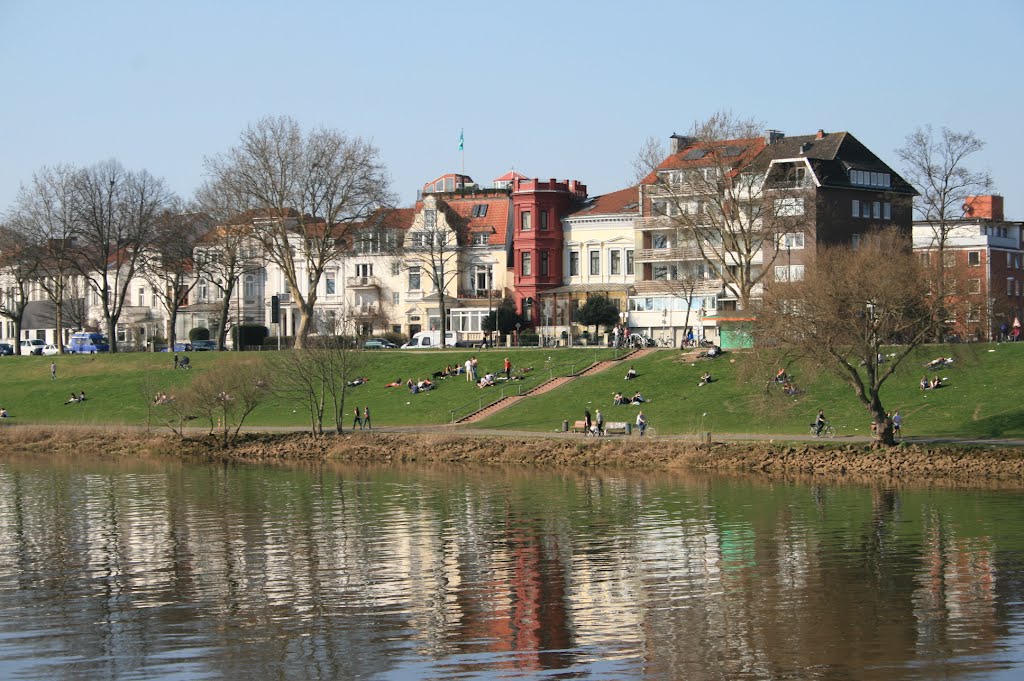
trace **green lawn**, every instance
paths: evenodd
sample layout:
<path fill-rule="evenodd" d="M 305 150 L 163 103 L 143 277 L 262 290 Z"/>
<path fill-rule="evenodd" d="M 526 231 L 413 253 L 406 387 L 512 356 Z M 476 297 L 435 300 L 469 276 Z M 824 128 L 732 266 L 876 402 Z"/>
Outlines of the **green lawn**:
<path fill-rule="evenodd" d="M 773 383 L 767 393 L 764 386 L 774 372 L 771 366 L 754 366 L 754 356 L 736 351 L 714 360 L 683 361 L 678 351 L 664 349 L 633 362 L 640 376 L 632 382 L 622 379 L 631 360 L 604 373 L 581 378 L 560 389 L 522 401 L 473 427 L 552 432 L 565 420 L 581 420 L 584 408 L 602 409 L 606 421 L 634 421 L 638 407 L 611 405 L 612 393 L 640 391 L 651 401 L 642 408 L 659 434 L 699 432 L 790 434 L 804 433 L 818 408 L 823 408 L 841 435 L 868 435 L 870 420 L 847 386 L 828 373 L 816 377 L 796 366 L 793 371 L 804 395 L 787 398 Z M 10 411 L 13 423 L 145 424 L 153 395 L 159 391 L 178 393 L 186 382 L 215 365 L 250 361 L 273 362 L 278 353 L 191 353 L 192 371 L 173 371 L 169 354 L 131 354 L 56 357 L 58 380 L 50 381 L 48 357 L 0 357 L 0 404 Z M 882 397 L 886 408 L 902 411 L 905 435 L 981 437 L 1024 437 L 1024 408 L 1020 398 L 1024 377 L 1024 348 L 1023 344 L 926 346 L 919 349 L 886 384 Z M 484 351 L 370 351 L 362 353 L 369 384 L 349 390 L 349 407 L 370 405 L 377 426 L 447 423 L 452 410 L 498 396 L 499 388 L 480 390 L 460 377 L 445 379 L 431 392 L 413 395 L 404 388 L 384 388 L 392 379 L 419 379 L 477 353 L 482 371 L 499 370 L 506 354 L 516 367 L 533 367 L 523 387 L 537 384 L 551 375 L 563 375 L 610 356 L 614 351 L 588 349 L 500 350 Z M 305 426 L 305 406 L 272 397 L 251 416 L 250 425 Z M 923 363 L 938 356 L 954 356 L 955 362 L 937 372 L 949 381 L 940 390 L 922 391 L 918 388 Z M 88 396 L 86 403 L 63 405 L 69 393 L 84 390 Z M 715 382 L 698 388 L 699 376 L 709 369 Z"/>
<path fill-rule="evenodd" d="M 593 413 L 600 406 L 606 421 L 634 421 L 639 407 L 612 405 L 612 396 L 617 389 L 629 395 L 639 389 L 650 402 L 642 407 L 651 425 L 661 434 L 698 432 L 790 434 L 805 434 L 818 409 L 822 407 L 840 435 L 869 435 L 870 419 L 866 410 L 858 403 L 851 389 L 831 374 L 812 376 L 797 366 L 792 369 L 804 394 L 788 398 L 774 383 L 765 391 L 765 385 L 774 373 L 772 366 L 753 366 L 754 356 L 737 351 L 713 360 L 683 361 L 677 351 L 660 351 L 634 361 L 639 377 L 629 382 L 623 379 L 627 367 L 583 378 L 559 390 L 525 400 L 475 425 L 479 427 L 544 431 L 555 431 L 563 420 L 582 420 L 585 407 Z M 883 405 L 890 410 L 899 410 L 904 418 L 903 434 L 972 437 L 1024 437 L 1024 411 L 1020 386 L 1024 384 L 1024 343 L 1016 344 L 923 346 L 904 362 L 883 388 Z M 921 391 L 918 384 L 927 361 L 942 356 L 955 358 L 954 363 L 937 371 L 948 383 L 938 390 Z M 697 387 L 703 371 L 710 371 L 714 380 L 709 386 Z"/>
<path fill-rule="evenodd" d="M 0 406 L 7 407 L 14 423 L 73 424 L 145 424 L 151 411 L 157 413 L 149 404 L 156 392 L 179 393 L 185 383 L 214 365 L 253 361 L 272 363 L 279 353 L 223 353 L 201 352 L 189 354 L 192 370 L 173 370 L 173 356 L 166 353 L 128 353 L 112 355 L 67 356 L 54 358 L 37 356 L 0 357 Z M 423 379 L 451 364 L 461 364 L 474 353 L 478 358 L 480 372 L 500 370 L 507 355 L 515 367 L 533 367 L 523 384 L 524 388 L 552 375 L 563 375 L 615 354 L 611 349 L 528 349 L 475 351 L 461 349 L 450 351 L 369 351 L 358 353 L 366 365 L 359 372 L 371 381 L 348 391 L 349 412 L 357 404 L 371 407 L 376 425 L 408 425 L 444 423 L 450 421 L 450 410 L 484 398 L 495 399 L 501 390 L 492 387 L 483 391 L 460 376 L 443 380 L 430 392 L 411 395 L 407 389 L 383 387 L 395 379 Z M 251 416 L 248 425 L 283 426 L 305 426 L 308 420 L 304 405 L 272 397 Z M 70 393 L 85 390 L 88 399 L 82 404 L 64 404 Z M 51 359 L 58 365 L 58 380 L 50 380 Z"/>

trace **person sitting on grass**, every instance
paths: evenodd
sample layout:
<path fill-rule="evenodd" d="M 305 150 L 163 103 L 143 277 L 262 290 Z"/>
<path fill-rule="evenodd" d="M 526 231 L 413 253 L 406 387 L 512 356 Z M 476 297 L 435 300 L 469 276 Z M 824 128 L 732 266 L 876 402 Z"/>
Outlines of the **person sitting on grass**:
<path fill-rule="evenodd" d="M 625 380 L 631 380 L 636 378 L 638 374 L 632 365 L 627 372 L 625 376 Z"/>
<path fill-rule="evenodd" d="M 623 396 L 621 392 L 616 392 L 613 397 L 613 405 L 623 405 L 628 403 Z"/>
<path fill-rule="evenodd" d="M 0 418 L 9 418 L 9 416 L 8 412 L 6 408 L 0 407 Z"/>
<path fill-rule="evenodd" d="M 777 373 L 775 377 L 775 382 L 781 384 L 785 383 L 788 379 L 787 373 L 784 368 L 780 368 Z"/>
<path fill-rule="evenodd" d="M 932 389 L 936 389 L 942 386 L 942 382 L 939 376 L 935 375 L 932 381 L 931 386 Z"/>
<path fill-rule="evenodd" d="M 86 400 L 86 396 L 84 392 L 85 391 L 81 391 L 79 395 L 78 400 L 79 402 L 83 402 Z"/>
<path fill-rule="evenodd" d="M 639 405 L 647 401 L 638 390 L 629 403 L 634 406 Z"/>
<path fill-rule="evenodd" d="M 64 403 L 65 405 L 75 403 L 79 402 L 78 401 L 78 397 L 72 392 L 70 395 L 69 399 Z"/>
<path fill-rule="evenodd" d="M 179 362 L 178 367 L 182 369 L 190 369 L 190 361 L 187 356 L 183 356 Z"/>
<path fill-rule="evenodd" d="M 482 388 L 494 386 L 495 384 L 495 375 L 492 373 L 486 373 L 478 382 L 478 387 Z"/>
<path fill-rule="evenodd" d="M 927 376 L 922 376 L 921 380 L 919 385 L 921 390 L 925 390 L 930 389 L 931 385 L 928 380 Z"/>
<path fill-rule="evenodd" d="M 698 385 L 699 388 L 713 381 L 709 372 L 705 372 L 702 376 Z"/>
<path fill-rule="evenodd" d="M 418 382 L 417 386 L 420 392 L 424 392 L 429 390 L 433 388 L 434 386 L 433 382 L 428 379 L 423 379 Z"/>

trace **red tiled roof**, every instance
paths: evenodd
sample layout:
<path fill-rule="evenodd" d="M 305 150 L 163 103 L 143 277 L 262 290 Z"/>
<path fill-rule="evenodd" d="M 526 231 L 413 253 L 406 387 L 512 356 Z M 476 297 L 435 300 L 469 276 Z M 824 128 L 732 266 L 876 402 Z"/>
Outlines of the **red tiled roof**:
<path fill-rule="evenodd" d="M 453 211 L 466 221 L 468 233 L 489 231 L 488 245 L 501 246 L 505 244 L 509 213 L 512 205 L 508 194 L 500 191 L 479 194 L 468 194 L 464 196 L 446 195 L 443 201 Z M 486 215 L 482 217 L 473 217 L 474 207 L 479 205 L 487 205 Z"/>
<path fill-rule="evenodd" d="M 631 187 L 591 198 L 569 217 L 584 214 L 588 216 L 601 215 L 632 214 L 639 214 L 639 186 Z"/>
<path fill-rule="evenodd" d="M 527 179 L 527 176 L 517 172 L 517 171 L 512 170 L 499 177 L 494 179 L 492 182 L 509 182 L 517 178 L 522 179 Z"/>
<path fill-rule="evenodd" d="M 744 166 L 751 162 L 766 145 L 763 137 L 729 140 L 718 140 L 706 142 L 701 141 L 687 146 L 677 153 L 670 155 L 642 180 L 642 184 L 653 184 L 657 178 L 656 171 L 706 167 L 718 165 L 734 168 Z M 694 159 L 686 159 L 687 153 L 697 149 L 703 149 L 709 151 L 708 155 Z M 738 148 L 740 153 L 729 156 L 718 156 L 729 147 Z"/>

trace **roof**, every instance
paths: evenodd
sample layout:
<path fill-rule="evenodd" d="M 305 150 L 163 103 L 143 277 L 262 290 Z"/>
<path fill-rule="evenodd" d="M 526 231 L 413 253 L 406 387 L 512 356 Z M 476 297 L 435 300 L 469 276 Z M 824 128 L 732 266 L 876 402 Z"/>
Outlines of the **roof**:
<path fill-rule="evenodd" d="M 503 190 L 450 195 L 439 198 L 439 203 L 444 203 L 465 221 L 467 233 L 489 232 L 487 245 L 498 246 L 505 246 L 511 213 L 511 199 L 507 192 Z M 485 210 L 479 207 L 486 206 Z"/>
<path fill-rule="evenodd" d="M 523 179 L 527 179 L 527 176 L 512 170 L 493 180 L 494 183 L 501 182 L 510 182 L 516 178 Z"/>
<path fill-rule="evenodd" d="M 575 217 L 605 215 L 639 214 L 639 186 L 633 186 L 628 188 L 602 195 L 588 198 L 579 209 L 572 213 L 568 217 Z"/>
<path fill-rule="evenodd" d="M 724 140 L 700 141 L 693 143 L 670 155 L 642 180 L 641 184 L 653 184 L 657 179 L 657 172 L 661 171 L 718 166 L 733 168 L 747 165 L 766 145 L 763 137 Z"/>
<path fill-rule="evenodd" d="M 820 131 L 816 134 L 781 138 L 772 144 L 765 146 L 755 162 L 767 166 L 772 160 L 806 158 L 822 186 L 837 187 L 861 187 L 851 183 L 849 170 L 854 169 L 887 173 L 891 175 L 892 185 L 888 190 L 900 193 L 917 194 L 912 186 L 849 132 L 839 132 L 827 133 Z"/>

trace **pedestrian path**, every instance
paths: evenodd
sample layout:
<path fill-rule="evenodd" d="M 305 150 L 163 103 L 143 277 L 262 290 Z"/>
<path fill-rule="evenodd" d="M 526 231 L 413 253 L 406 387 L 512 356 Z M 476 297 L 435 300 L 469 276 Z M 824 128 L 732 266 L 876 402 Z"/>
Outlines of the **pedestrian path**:
<path fill-rule="evenodd" d="M 567 376 L 554 377 L 518 395 L 508 395 L 480 409 L 455 420 L 456 425 L 476 422 L 488 417 L 496 412 L 507 408 L 518 402 L 530 397 L 546 393 L 561 387 L 582 377 L 599 373 L 619 364 L 624 360 L 628 358 L 635 360 L 658 350 L 657 348 L 646 348 L 631 351 L 615 359 L 604 360 L 593 363 L 577 373 Z"/>

